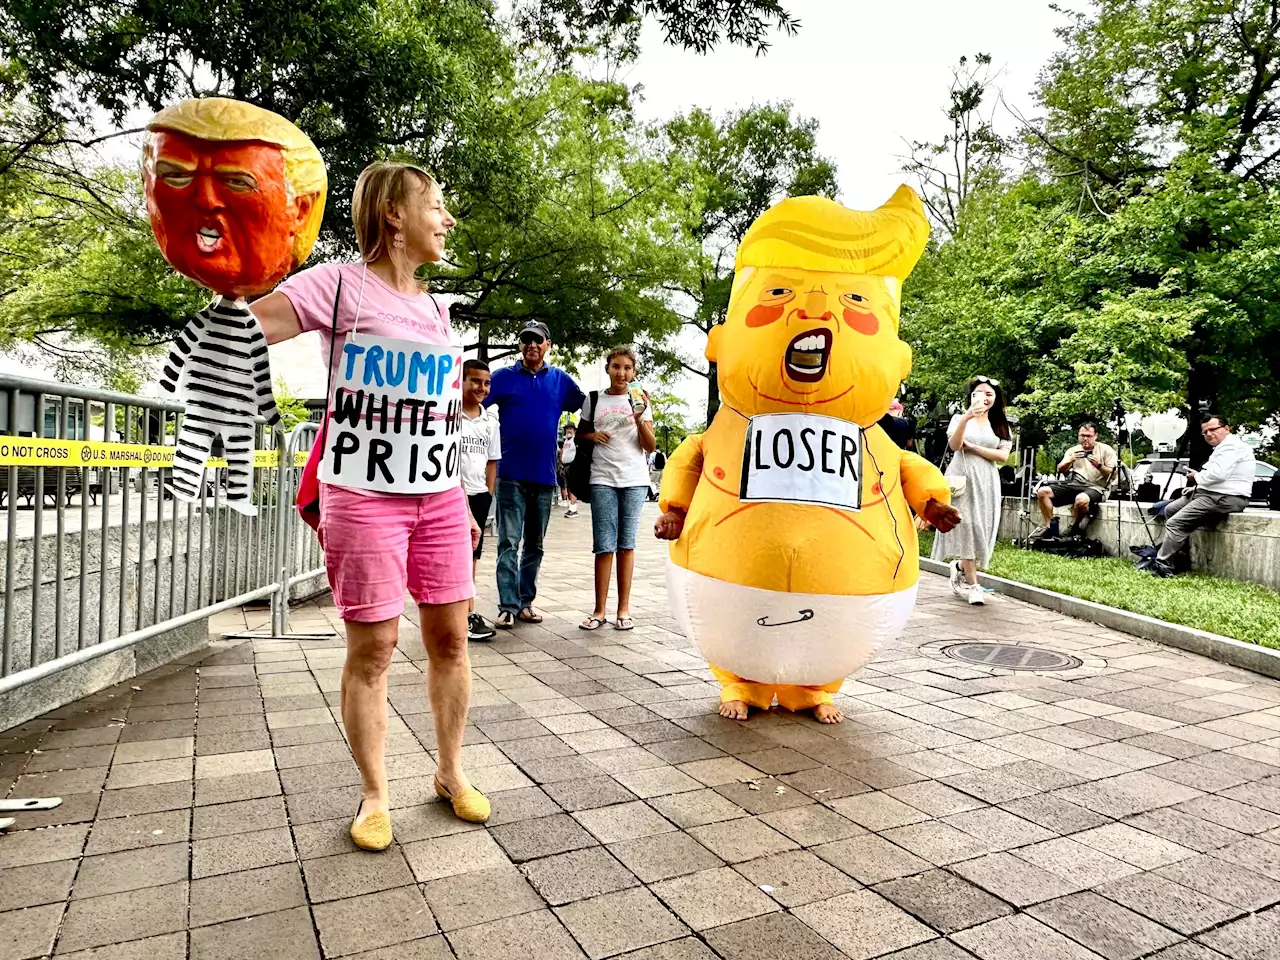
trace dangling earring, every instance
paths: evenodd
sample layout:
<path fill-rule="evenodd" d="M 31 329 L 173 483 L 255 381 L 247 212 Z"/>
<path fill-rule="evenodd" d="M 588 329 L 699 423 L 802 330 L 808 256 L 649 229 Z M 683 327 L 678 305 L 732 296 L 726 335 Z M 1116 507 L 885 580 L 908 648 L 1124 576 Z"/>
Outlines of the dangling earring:
<path fill-rule="evenodd" d="M 404 240 L 404 236 L 402 232 L 396 232 L 394 236 L 393 242 L 395 249 L 403 249 L 405 245 Z"/>

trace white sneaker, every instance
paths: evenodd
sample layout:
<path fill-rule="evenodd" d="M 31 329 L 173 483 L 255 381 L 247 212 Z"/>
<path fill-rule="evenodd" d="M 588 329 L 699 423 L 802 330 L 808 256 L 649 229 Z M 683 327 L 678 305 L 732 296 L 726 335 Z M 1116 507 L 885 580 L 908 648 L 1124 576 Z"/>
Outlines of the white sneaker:
<path fill-rule="evenodd" d="M 578 509 L 576 505 L 571 505 L 564 515 L 567 518 L 576 517 L 578 514 Z"/>
<path fill-rule="evenodd" d="M 973 584 L 968 586 L 967 595 L 967 600 L 970 605 L 985 605 L 985 601 L 984 590 L 980 584 Z"/>
<path fill-rule="evenodd" d="M 953 560 L 950 564 L 950 573 L 949 580 L 952 591 L 956 596 L 961 597 L 966 596 L 967 586 L 964 581 L 964 573 L 958 560 Z"/>

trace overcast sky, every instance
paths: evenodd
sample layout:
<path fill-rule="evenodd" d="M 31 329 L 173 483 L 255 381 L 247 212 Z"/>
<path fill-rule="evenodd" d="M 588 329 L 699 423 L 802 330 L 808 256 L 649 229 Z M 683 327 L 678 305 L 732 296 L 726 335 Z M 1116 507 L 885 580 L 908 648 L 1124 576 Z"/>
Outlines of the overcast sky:
<path fill-rule="evenodd" d="M 705 57 L 666 46 L 657 26 L 645 27 L 641 57 L 620 78 L 643 89 L 639 109 L 644 119 L 663 119 L 697 106 L 718 114 L 759 102 L 791 100 L 797 113 L 819 121 L 818 148 L 836 163 L 843 203 L 869 210 L 882 203 L 905 178 L 899 171 L 905 138 L 923 140 L 939 138 L 948 128 L 942 112 L 952 65 L 964 54 L 991 53 L 1005 99 L 1023 112 L 1035 111 L 1031 94 L 1039 71 L 1058 44 L 1052 30 L 1065 21 L 1040 0 L 915 0 L 893 3 L 869 3 L 864 0 L 787 0 L 786 6 L 802 23 L 795 37 L 776 36 L 766 56 L 724 45 Z M 288 375 L 296 394 L 323 392 L 323 371 L 312 336 L 272 350 L 274 370 Z M 706 385 L 691 377 L 676 386 L 695 419 L 701 414 Z M 601 370 L 583 376 L 585 389 L 605 385 Z M 700 353 L 701 344 L 689 337 L 683 341 L 690 352 Z M 16 366 L 0 357 L 0 370 Z"/>

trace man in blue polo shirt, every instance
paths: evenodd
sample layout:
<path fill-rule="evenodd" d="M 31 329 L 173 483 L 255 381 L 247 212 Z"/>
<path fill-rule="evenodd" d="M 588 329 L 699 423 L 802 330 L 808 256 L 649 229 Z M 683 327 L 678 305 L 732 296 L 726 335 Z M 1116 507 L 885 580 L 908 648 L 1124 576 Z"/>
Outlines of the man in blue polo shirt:
<path fill-rule="evenodd" d="M 539 569 L 543 554 L 543 542 L 556 489 L 557 435 L 561 412 L 580 410 L 585 396 L 570 375 L 544 361 L 551 347 L 549 327 L 539 321 L 528 321 L 520 332 L 520 360 L 511 366 L 494 370 L 486 406 L 498 406 L 503 457 L 499 462 L 496 492 L 498 540 L 497 573 L 500 613 L 494 625 L 501 629 L 512 629 L 516 618 L 526 623 L 540 623 L 543 618 L 534 607 Z M 522 538 L 524 550 L 518 555 Z"/>

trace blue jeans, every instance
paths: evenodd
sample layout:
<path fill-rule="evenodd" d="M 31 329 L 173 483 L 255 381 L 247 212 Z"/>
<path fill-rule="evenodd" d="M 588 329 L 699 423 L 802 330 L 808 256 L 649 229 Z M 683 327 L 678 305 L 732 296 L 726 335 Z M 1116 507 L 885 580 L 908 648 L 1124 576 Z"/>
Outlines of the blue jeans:
<path fill-rule="evenodd" d="M 537 590 L 537 579 L 543 554 L 543 541 L 549 521 L 555 487 L 527 481 L 498 478 L 496 487 L 498 550 L 496 569 L 500 611 L 516 614 L 533 603 Z M 521 539 L 524 547 L 520 552 Z"/>
<path fill-rule="evenodd" d="M 596 484 L 591 484 L 591 509 L 593 536 L 593 551 L 596 555 L 616 553 L 620 550 L 634 550 L 640 514 L 648 489 L 647 485 L 620 488 Z"/>

